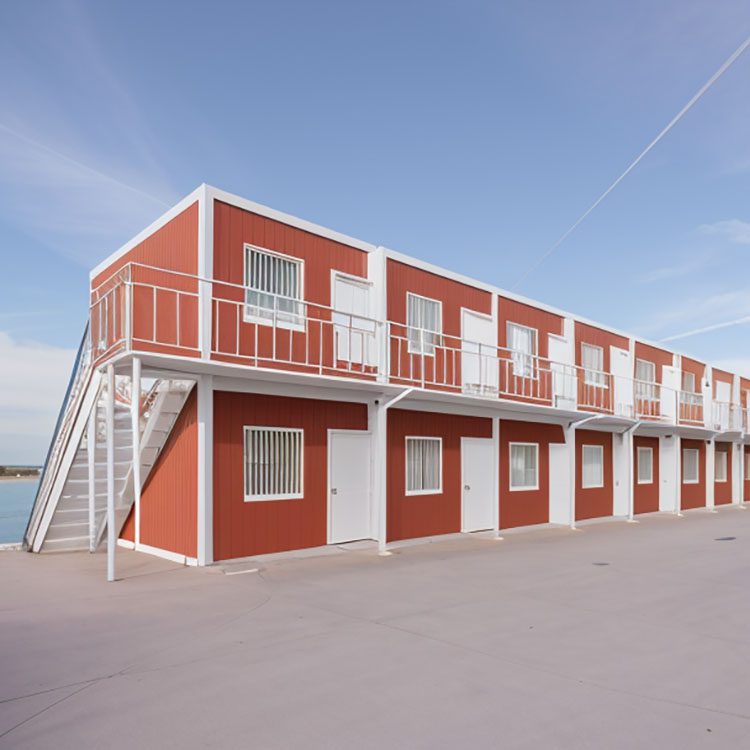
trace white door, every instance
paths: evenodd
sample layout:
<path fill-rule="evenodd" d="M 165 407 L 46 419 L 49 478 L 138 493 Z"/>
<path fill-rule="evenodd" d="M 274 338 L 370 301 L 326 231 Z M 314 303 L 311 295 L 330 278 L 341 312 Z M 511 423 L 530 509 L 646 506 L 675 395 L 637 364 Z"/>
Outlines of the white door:
<path fill-rule="evenodd" d="M 568 340 L 562 337 L 551 335 L 548 338 L 548 355 L 553 384 L 552 383 L 554 397 L 553 406 L 563 409 L 575 409 L 577 402 L 577 382 L 576 371 L 572 364 L 570 346 Z"/>
<path fill-rule="evenodd" d="M 467 532 L 485 530 L 494 528 L 496 507 L 498 500 L 494 498 L 493 479 L 497 458 L 494 454 L 494 444 L 491 439 L 461 438 L 462 485 L 462 531 Z"/>
<path fill-rule="evenodd" d="M 369 365 L 373 363 L 375 336 L 375 324 L 369 317 L 369 302 L 370 286 L 368 282 L 337 275 L 334 277 L 333 316 L 337 360 L 360 365 Z"/>
<path fill-rule="evenodd" d="M 498 390 L 497 331 L 492 318 L 463 308 L 462 313 L 462 348 L 461 369 L 463 390 L 472 393 L 483 393 L 496 394 Z"/>
<path fill-rule="evenodd" d="M 328 508 L 329 526 L 328 543 L 333 544 L 363 539 L 371 537 L 370 528 L 370 433 L 329 431 L 329 503 Z"/>
<path fill-rule="evenodd" d="M 662 385 L 660 397 L 661 405 L 661 414 L 670 421 L 676 421 L 677 415 L 677 394 L 681 387 L 681 372 L 679 368 L 664 366 L 662 368 Z"/>
<path fill-rule="evenodd" d="M 612 376 L 614 395 L 613 412 L 617 415 L 632 418 L 635 412 L 634 405 L 633 380 L 634 374 L 632 359 L 629 351 L 612 346 L 610 346 L 610 371 Z"/>
<path fill-rule="evenodd" d="M 729 403 L 731 400 L 731 384 L 721 381 L 716 381 L 716 396 L 714 406 L 715 417 L 714 422 L 715 427 L 724 430 L 729 430 Z"/>

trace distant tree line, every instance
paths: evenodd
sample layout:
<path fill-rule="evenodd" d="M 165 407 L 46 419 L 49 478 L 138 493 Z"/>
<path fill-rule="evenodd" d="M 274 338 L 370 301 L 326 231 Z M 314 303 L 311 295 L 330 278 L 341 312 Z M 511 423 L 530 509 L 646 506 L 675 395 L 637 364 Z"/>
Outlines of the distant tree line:
<path fill-rule="evenodd" d="M 39 475 L 39 469 L 35 467 L 24 467 L 0 466 L 0 477 L 15 477 L 20 476 L 24 477 L 37 476 Z"/>

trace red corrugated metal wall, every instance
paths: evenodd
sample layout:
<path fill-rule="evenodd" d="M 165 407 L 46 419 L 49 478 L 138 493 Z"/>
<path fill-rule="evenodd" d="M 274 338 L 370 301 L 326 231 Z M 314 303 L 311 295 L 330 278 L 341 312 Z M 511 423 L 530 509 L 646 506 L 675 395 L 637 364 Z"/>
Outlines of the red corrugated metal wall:
<path fill-rule="evenodd" d="M 518 527 L 549 522 L 549 443 L 564 443 L 564 434 L 561 426 L 529 422 L 502 420 L 500 426 L 500 528 Z M 539 444 L 539 488 L 536 490 L 510 491 L 510 446 L 511 442 L 535 443 Z"/>
<path fill-rule="evenodd" d="M 692 484 L 687 484 L 683 481 L 684 473 L 684 468 L 681 455 L 681 476 L 680 480 L 681 500 L 681 509 L 688 509 L 705 507 L 706 503 L 706 454 L 704 441 L 687 439 L 681 439 L 681 450 L 686 449 L 699 449 L 699 479 L 698 483 Z"/>
<path fill-rule="evenodd" d="M 325 545 L 327 540 L 327 430 L 332 429 L 367 430 L 367 405 L 361 404 L 241 393 L 215 392 L 214 397 L 214 559 L 219 560 Z M 243 426 L 295 427 L 304 429 L 304 499 L 244 502 L 244 461 Z"/>
<path fill-rule="evenodd" d="M 367 275 L 367 252 L 355 248 L 221 202 L 216 201 L 214 216 L 214 279 L 238 285 L 244 285 L 245 243 L 303 260 L 303 296 L 306 301 L 315 304 L 307 305 L 304 330 L 275 330 L 270 326 L 243 321 L 243 290 L 220 284 L 213 284 L 213 294 L 219 301 L 214 303 L 213 347 L 216 359 L 242 362 L 278 368 L 283 358 L 292 364 L 282 366 L 291 370 L 329 368 L 335 365 L 333 347 L 334 338 L 330 312 L 315 306 L 330 307 L 332 302 L 331 271 L 338 271 L 364 279 Z"/>
<path fill-rule="evenodd" d="M 634 456 L 633 467 L 634 497 L 634 514 L 655 512 L 659 510 L 660 477 L 659 468 L 659 437 L 633 436 L 633 452 Z M 652 482 L 647 484 L 638 484 L 638 448 L 651 448 L 653 461 L 652 466 Z"/>
<path fill-rule="evenodd" d="M 586 430 L 576 430 L 576 520 L 611 516 L 613 512 L 613 446 L 611 433 Z M 603 488 L 583 488 L 582 483 L 583 451 L 583 445 L 598 445 L 603 447 Z"/>
<path fill-rule="evenodd" d="M 732 443 L 728 442 L 715 442 L 715 453 L 722 453 L 726 454 L 727 468 L 727 480 L 723 482 L 714 481 L 714 505 L 730 504 L 732 501 Z"/>
<path fill-rule="evenodd" d="M 492 419 L 391 409 L 388 414 L 387 507 L 387 537 L 390 541 L 459 532 L 461 527 L 461 437 L 492 438 Z M 405 491 L 405 440 L 407 436 L 441 437 L 443 441 L 443 469 L 442 494 L 406 496 Z"/>
<path fill-rule="evenodd" d="M 490 293 L 400 262 L 389 259 L 387 263 L 387 319 L 396 325 L 391 328 L 390 351 L 390 374 L 396 382 L 412 382 L 421 378 L 423 357 L 408 353 L 406 324 L 407 316 L 407 292 L 442 302 L 442 345 L 437 347 L 434 356 L 424 356 L 425 380 L 430 383 L 429 387 L 439 390 L 461 390 L 460 356 L 461 342 L 461 307 L 487 315 L 492 312 L 492 297 Z"/>
<path fill-rule="evenodd" d="M 195 276 L 198 272 L 198 203 L 195 202 L 97 275 L 91 283 L 91 291 L 102 285 L 98 295 L 92 294 L 92 335 L 94 342 L 99 340 L 99 317 L 96 302 L 100 295 L 116 285 L 117 281 L 109 278 L 128 263 L 138 263 L 169 271 L 154 271 L 136 266 L 132 267 L 130 278 L 132 285 L 132 333 L 134 347 L 144 351 L 156 351 L 186 356 L 196 356 L 198 343 L 198 314 L 197 281 L 172 272 Z M 108 326 L 110 340 L 122 337 L 125 332 L 125 298 L 121 286 L 111 293 L 110 308 L 117 307 L 117 314 L 110 313 Z"/>
<path fill-rule="evenodd" d="M 141 543 L 191 557 L 197 556 L 197 398 L 195 388 L 188 398 L 143 488 L 141 496 Z M 134 513 L 132 509 L 120 536 L 134 542 Z"/>

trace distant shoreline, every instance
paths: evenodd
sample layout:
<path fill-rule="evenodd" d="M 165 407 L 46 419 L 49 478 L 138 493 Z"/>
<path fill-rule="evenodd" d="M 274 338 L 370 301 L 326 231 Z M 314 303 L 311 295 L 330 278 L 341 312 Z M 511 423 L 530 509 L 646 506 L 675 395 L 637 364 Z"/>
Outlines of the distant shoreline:
<path fill-rule="evenodd" d="M 40 477 L 37 475 L 30 476 L 0 476 L 0 482 L 13 482 L 34 481 L 38 481 Z"/>

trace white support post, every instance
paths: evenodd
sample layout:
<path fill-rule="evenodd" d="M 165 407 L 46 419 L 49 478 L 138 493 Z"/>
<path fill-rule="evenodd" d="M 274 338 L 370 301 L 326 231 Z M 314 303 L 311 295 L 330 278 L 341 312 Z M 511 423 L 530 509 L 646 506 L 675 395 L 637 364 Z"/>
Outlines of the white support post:
<path fill-rule="evenodd" d="M 197 382 L 198 448 L 197 477 L 197 504 L 198 508 L 197 521 L 197 545 L 198 565 L 209 565 L 214 561 L 213 554 L 213 378 L 209 375 L 200 375 Z"/>
<path fill-rule="evenodd" d="M 375 415 L 375 427 L 373 441 L 375 452 L 373 483 L 373 493 L 377 510 L 378 553 L 382 556 L 391 554 L 386 550 L 387 540 L 387 485 L 386 481 L 387 463 L 387 407 L 383 404 L 377 404 Z"/>
<path fill-rule="evenodd" d="M 493 512 L 494 518 L 494 535 L 496 540 L 502 540 L 503 538 L 500 534 L 500 473 L 499 469 L 500 459 L 500 417 L 492 417 L 492 434 L 494 458 L 493 465 L 493 486 L 494 508 Z"/>
<path fill-rule="evenodd" d="M 744 503 L 746 499 L 745 496 L 745 447 L 744 443 L 741 441 L 736 444 L 739 455 L 738 480 L 739 478 L 738 503 L 738 508 L 742 510 L 746 510 Z"/>
<path fill-rule="evenodd" d="M 97 418 L 98 401 L 95 400 L 89 416 L 87 431 L 87 443 L 88 483 L 88 515 L 89 537 L 89 552 L 95 552 L 96 527 L 95 505 L 96 499 L 96 475 L 95 471 L 96 453 L 96 440 Z"/>
<path fill-rule="evenodd" d="M 628 479 L 629 503 L 628 522 L 633 523 L 639 523 L 634 517 L 635 473 L 635 461 L 634 438 L 634 433 L 640 425 L 640 422 L 627 430 L 626 434 L 628 442 L 628 458 L 627 462 L 629 478 Z M 652 463 L 652 473 L 654 473 L 654 466 Z"/>
<path fill-rule="evenodd" d="M 116 545 L 115 532 L 114 483 L 114 419 L 115 377 L 114 366 L 111 362 L 107 367 L 106 430 L 106 459 L 107 481 L 107 580 L 111 582 L 115 580 L 115 549 Z"/>
<path fill-rule="evenodd" d="M 679 518 L 683 516 L 682 509 L 682 437 L 676 434 L 676 459 L 675 463 L 676 469 L 676 489 L 677 493 L 676 500 L 676 514 Z"/>
<path fill-rule="evenodd" d="M 706 440 L 706 449 L 705 453 L 706 457 L 704 466 L 705 474 L 706 502 L 706 507 L 709 512 L 717 512 L 715 509 L 715 439 Z"/>
<path fill-rule="evenodd" d="M 136 549 L 140 544 L 141 514 L 141 478 L 140 433 L 141 378 L 141 361 L 139 357 L 134 357 L 132 364 L 131 399 L 132 460 L 132 469 L 134 500 L 134 516 L 135 524 L 134 541 Z"/>
<path fill-rule="evenodd" d="M 576 425 L 572 422 L 565 431 L 565 440 L 568 447 L 570 467 L 569 472 L 570 493 L 569 500 L 569 526 L 571 530 L 576 530 L 576 431 Z"/>

